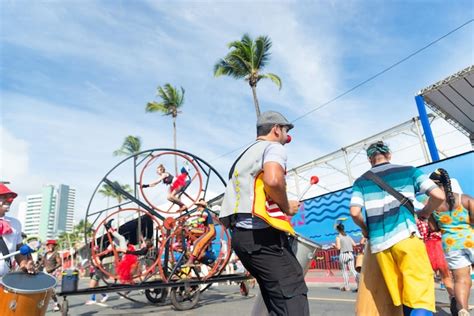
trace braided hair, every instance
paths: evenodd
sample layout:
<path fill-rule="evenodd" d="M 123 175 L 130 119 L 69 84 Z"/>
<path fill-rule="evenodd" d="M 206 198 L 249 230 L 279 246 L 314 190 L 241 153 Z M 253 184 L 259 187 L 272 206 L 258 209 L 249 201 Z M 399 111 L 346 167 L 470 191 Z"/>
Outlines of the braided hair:
<path fill-rule="evenodd" d="M 453 209 L 455 205 L 455 199 L 454 195 L 452 191 L 451 182 L 451 180 L 448 173 L 445 169 L 441 168 L 437 168 L 430 176 L 430 179 L 434 181 L 434 182 L 438 184 L 439 183 L 443 185 L 444 191 L 446 195 L 449 208 L 449 211 Z"/>

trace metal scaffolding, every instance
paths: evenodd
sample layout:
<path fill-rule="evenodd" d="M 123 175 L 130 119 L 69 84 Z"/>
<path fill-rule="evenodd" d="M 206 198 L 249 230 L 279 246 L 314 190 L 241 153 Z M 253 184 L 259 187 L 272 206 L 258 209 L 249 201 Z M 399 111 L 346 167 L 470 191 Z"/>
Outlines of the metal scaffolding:
<path fill-rule="evenodd" d="M 303 190 L 308 186 L 311 176 L 316 175 L 321 179 L 318 184 L 312 187 L 304 194 L 303 199 L 317 196 L 342 189 L 351 186 L 355 179 L 371 168 L 367 159 L 365 150 L 371 143 L 382 140 L 389 144 L 392 152 L 392 163 L 417 166 L 432 162 L 428 151 L 420 121 L 417 116 L 410 120 L 377 134 L 342 148 L 334 152 L 301 165 L 288 171 L 287 182 L 289 198 L 299 197 Z M 470 141 L 466 136 L 435 114 L 429 114 L 430 125 L 432 126 L 438 146 L 438 152 L 441 159 L 467 151 L 471 149 Z"/>

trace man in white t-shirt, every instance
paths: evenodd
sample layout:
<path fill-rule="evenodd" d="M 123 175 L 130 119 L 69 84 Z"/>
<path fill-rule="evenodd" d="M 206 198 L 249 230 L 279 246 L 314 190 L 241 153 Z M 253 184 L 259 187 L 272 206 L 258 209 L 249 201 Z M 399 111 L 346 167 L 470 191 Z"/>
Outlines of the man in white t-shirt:
<path fill-rule="evenodd" d="M 282 114 L 274 111 L 268 111 L 262 113 L 257 120 L 257 140 L 242 153 L 233 164 L 229 173 L 229 178 L 220 213 L 220 217 L 225 225 L 231 229 L 232 235 L 232 247 L 245 268 L 258 282 L 268 314 L 273 315 L 294 315 L 303 316 L 310 315 L 304 273 L 295 256 L 291 251 L 285 229 L 292 228 L 287 220 L 287 216 L 293 216 L 298 212 L 299 202 L 288 199 L 285 180 L 287 155 L 284 145 L 291 139 L 287 132 L 294 127 Z M 267 213 L 258 212 L 263 209 Z"/>
<path fill-rule="evenodd" d="M 11 253 L 17 251 L 22 245 L 22 230 L 20 221 L 15 218 L 4 215 L 8 212 L 13 201 L 18 195 L 14 192 L 13 192 L 6 186 L 2 183 L 0 183 L 0 252 L 3 256 L 7 255 L 5 252 Z M 34 264 L 30 257 L 19 254 L 14 257 L 21 271 L 22 270 L 29 273 L 34 273 Z M 14 269 L 14 265 L 12 257 L 1 260 L 0 258 L 0 277 L 1 277 Z"/>

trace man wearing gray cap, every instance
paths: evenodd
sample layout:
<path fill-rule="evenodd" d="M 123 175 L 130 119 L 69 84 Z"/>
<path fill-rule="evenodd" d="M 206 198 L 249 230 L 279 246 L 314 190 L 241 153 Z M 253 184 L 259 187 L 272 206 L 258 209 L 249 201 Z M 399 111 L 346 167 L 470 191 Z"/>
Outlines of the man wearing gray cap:
<path fill-rule="evenodd" d="M 274 111 L 266 111 L 259 116 L 257 122 L 257 140 L 242 153 L 233 164 L 229 173 L 229 179 L 221 209 L 220 216 L 224 224 L 232 230 L 232 247 L 244 266 L 259 283 L 263 299 L 270 315 L 309 315 L 309 307 L 307 297 L 307 289 L 302 268 L 289 248 L 287 234 L 294 234 L 294 230 L 288 222 L 288 216 L 292 216 L 298 212 L 299 202 L 288 200 L 285 181 L 287 154 L 283 145 L 290 141 L 288 131 L 294 127 L 283 115 Z"/>

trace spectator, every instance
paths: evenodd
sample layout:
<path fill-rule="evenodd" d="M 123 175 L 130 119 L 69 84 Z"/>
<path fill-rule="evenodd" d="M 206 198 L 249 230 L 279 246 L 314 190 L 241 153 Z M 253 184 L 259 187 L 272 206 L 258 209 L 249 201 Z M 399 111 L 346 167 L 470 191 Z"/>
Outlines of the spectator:
<path fill-rule="evenodd" d="M 451 182 L 448 172 L 442 168 L 438 168 L 429 176 L 445 193 L 447 198 L 433 214 L 434 217 L 442 233 L 442 243 L 448 265 L 453 274 L 454 280 L 454 294 L 457 304 L 456 308 L 459 316 L 465 316 L 470 315 L 468 309 L 468 303 L 472 282 L 470 273 L 471 267 L 474 263 L 474 236 L 473 232 L 474 214 L 474 199 L 466 194 L 454 194 L 451 187 Z M 456 312 L 453 307 L 452 312 Z"/>

